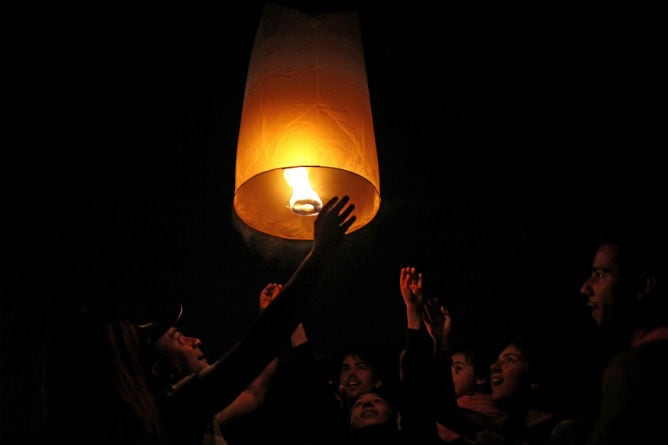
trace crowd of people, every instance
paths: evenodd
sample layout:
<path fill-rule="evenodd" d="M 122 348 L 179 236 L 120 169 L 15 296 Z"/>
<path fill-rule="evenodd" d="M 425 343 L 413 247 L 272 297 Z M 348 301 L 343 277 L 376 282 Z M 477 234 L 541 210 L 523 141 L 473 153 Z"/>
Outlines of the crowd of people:
<path fill-rule="evenodd" d="M 604 238 L 592 257 L 591 274 L 579 289 L 605 344 L 613 346 L 590 391 L 592 410 L 565 409 L 553 390 L 555 379 L 562 378 L 552 366 L 552 352 L 529 334 L 499 335 L 493 345 L 462 334 L 456 317 L 439 297 L 425 293 L 423 272 L 412 266 L 400 268 L 397 293 L 405 307 L 406 343 L 396 355 L 352 346 L 336 357 L 336 376 L 323 373 L 302 321 L 317 286 L 355 219 L 354 206 L 347 196 L 334 197 L 324 206 L 314 222 L 314 239 L 311 249 L 287 283 L 267 283 L 260 293 L 258 317 L 238 343 L 220 357 L 210 361 L 200 348 L 202 341 L 180 330 L 183 305 L 164 305 L 158 313 L 142 313 L 110 304 L 86 305 L 63 322 L 51 348 L 58 358 L 48 363 L 47 423 L 25 443 L 200 445 L 230 445 L 288 441 L 297 445 L 358 445 L 371 444 L 590 445 L 644 443 L 668 443 L 668 410 L 664 402 L 668 394 L 668 309 L 665 288 L 665 258 L 657 243 L 638 243 L 634 237 Z"/>

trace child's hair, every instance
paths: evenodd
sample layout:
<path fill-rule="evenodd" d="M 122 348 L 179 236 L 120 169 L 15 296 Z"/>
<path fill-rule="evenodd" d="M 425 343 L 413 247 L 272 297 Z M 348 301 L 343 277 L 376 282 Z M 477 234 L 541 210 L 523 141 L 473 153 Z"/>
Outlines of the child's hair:
<path fill-rule="evenodd" d="M 462 341 L 452 345 L 451 350 L 451 354 L 458 353 L 463 354 L 468 364 L 472 366 L 477 377 L 486 379 L 486 383 L 483 388 L 486 392 L 490 392 L 489 381 L 491 365 L 496 359 L 496 352 L 495 347 L 482 341 L 474 342 L 466 342 Z"/>

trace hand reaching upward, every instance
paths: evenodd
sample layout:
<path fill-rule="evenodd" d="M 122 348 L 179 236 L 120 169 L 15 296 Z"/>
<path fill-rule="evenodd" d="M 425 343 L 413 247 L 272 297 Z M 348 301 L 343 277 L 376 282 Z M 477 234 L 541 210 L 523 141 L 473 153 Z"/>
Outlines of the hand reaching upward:
<path fill-rule="evenodd" d="M 449 349 L 451 341 L 452 323 L 452 318 L 450 312 L 437 297 L 424 300 L 423 321 L 427 330 L 433 339 L 437 350 L 445 350 Z"/>
<path fill-rule="evenodd" d="M 400 271 L 400 291 L 406 307 L 407 325 L 408 329 L 419 329 L 422 325 L 422 314 L 421 316 L 423 295 L 422 286 L 422 274 L 417 272 L 416 267 L 403 267 Z"/>
<path fill-rule="evenodd" d="M 268 283 L 261 292 L 259 302 L 259 306 L 261 310 L 264 310 L 273 300 L 280 292 L 282 288 L 282 284 L 276 283 Z"/>
<path fill-rule="evenodd" d="M 322 208 L 317 217 L 314 224 L 314 242 L 312 251 L 317 252 L 336 247 L 341 244 L 346 232 L 356 220 L 356 216 L 351 214 L 355 208 L 354 204 L 347 205 L 349 201 L 349 196 L 344 196 L 340 199 L 336 197 L 331 198 Z"/>

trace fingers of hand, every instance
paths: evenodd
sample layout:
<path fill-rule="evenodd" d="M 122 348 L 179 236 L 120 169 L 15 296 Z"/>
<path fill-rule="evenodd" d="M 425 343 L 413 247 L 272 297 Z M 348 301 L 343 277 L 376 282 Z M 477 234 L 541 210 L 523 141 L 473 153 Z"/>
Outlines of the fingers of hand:
<path fill-rule="evenodd" d="M 342 208 L 348 203 L 349 199 L 350 199 L 348 195 L 344 195 L 340 200 L 334 204 L 333 211 L 334 211 L 338 214 L 340 213 Z M 337 199 L 339 198 L 335 197 L 331 200 Z"/>
<path fill-rule="evenodd" d="M 356 216 L 352 215 L 349 219 L 345 221 L 341 224 L 341 228 L 345 231 L 347 231 L 352 225 L 356 220 Z M 354 210 L 354 206 L 352 205 L 351 205 L 351 212 L 353 208 Z"/>
<path fill-rule="evenodd" d="M 338 200 L 338 197 L 334 196 L 321 208 L 320 214 L 327 214 L 330 210 L 336 204 Z"/>
<path fill-rule="evenodd" d="M 349 229 L 356 220 L 356 216 L 351 215 L 355 208 L 354 204 L 347 205 L 350 199 L 348 195 L 344 195 L 341 199 L 334 197 L 329 200 L 322 208 L 319 215 L 323 215 L 331 219 L 331 221 L 337 221 L 340 228 L 346 231 Z M 328 216 L 330 215 L 335 215 L 332 217 Z"/>

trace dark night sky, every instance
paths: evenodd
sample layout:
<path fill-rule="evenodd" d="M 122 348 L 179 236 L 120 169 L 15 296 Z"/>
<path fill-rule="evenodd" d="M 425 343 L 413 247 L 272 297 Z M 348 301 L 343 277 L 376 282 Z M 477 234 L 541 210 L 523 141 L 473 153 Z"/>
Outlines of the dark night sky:
<path fill-rule="evenodd" d="M 373 223 L 350 236 L 306 322 L 315 346 L 324 354 L 351 340 L 395 348 L 403 341 L 403 305 L 398 290 L 399 267 L 414 264 L 424 271 L 427 292 L 441 296 L 465 318 L 469 331 L 489 335 L 520 326 L 564 343 L 589 331 L 591 322 L 577 290 L 588 271 L 595 231 L 609 223 L 665 231 L 666 65 L 666 10 L 658 6 L 615 6 L 605 2 L 560 2 L 556 5 L 418 1 L 376 8 L 364 2 L 300 2 L 303 11 L 357 10 L 360 16 L 380 164 L 382 205 Z M 102 289 L 122 289 L 146 299 L 177 298 L 186 304 L 186 321 L 214 355 L 240 337 L 255 316 L 258 293 L 268 281 L 284 282 L 305 252 L 304 244 L 253 238 L 252 243 L 234 228 L 231 209 L 236 143 L 248 60 L 263 2 L 243 2 L 246 6 L 181 1 L 119 7 L 52 3 L 7 14 L 11 75 L 5 84 L 11 100 L 6 107 L 13 159 L 4 163 L 10 197 L 18 199 L 5 215 L 19 224 L 7 233 L 18 248 L 11 258 L 10 297 L 3 312 L 3 353 L 26 354 L 29 362 L 39 347 L 42 322 L 61 309 Z"/>

